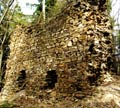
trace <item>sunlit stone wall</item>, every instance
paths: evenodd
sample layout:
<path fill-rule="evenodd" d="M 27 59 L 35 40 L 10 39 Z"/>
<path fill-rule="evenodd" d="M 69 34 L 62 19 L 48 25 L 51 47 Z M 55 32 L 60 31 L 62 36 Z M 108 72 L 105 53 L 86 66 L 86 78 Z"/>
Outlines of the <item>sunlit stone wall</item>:
<path fill-rule="evenodd" d="M 83 1 L 71 4 L 68 5 L 56 18 L 52 19 L 49 23 L 45 25 L 45 28 L 42 28 L 40 24 L 28 26 L 29 27 L 24 27 L 18 26 L 14 32 L 11 36 L 10 43 L 10 55 L 7 61 L 7 68 L 5 78 L 5 85 L 1 93 L 7 98 L 9 94 L 15 93 L 19 91 L 24 89 L 29 95 L 34 95 L 38 97 L 49 96 L 54 92 L 58 97 L 60 94 L 64 96 L 74 96 L 78 98 L 84 97 L 92 93 L 92 85 L 97 85 L 101 83 L 104 79 L 103 75 L 113 71 L 113 55 L 112 57 L 113 49 L 113 44 L 111 26 L 107 12 L 106 14 L 106 9 L 100 10 L 95 6 L 93 6 L 83 0 Z"/>

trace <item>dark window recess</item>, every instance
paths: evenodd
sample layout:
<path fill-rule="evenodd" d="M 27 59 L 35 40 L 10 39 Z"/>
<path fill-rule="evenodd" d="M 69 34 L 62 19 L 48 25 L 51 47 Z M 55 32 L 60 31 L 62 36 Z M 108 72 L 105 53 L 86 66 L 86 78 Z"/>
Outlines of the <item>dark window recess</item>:
<path fill-rule="evenodd" d="M 108 32 L 103 32 L 104 37 L 105 36 L 109 36 L 111 34 Z"/>
<path fill-rule="evenodd" d="M 109 71 L 110 69 L 114 63 L 113 62 L 111 57 L 108 57 L 107 60 L 107 65 Z"/>
<path fill-rule="evenodd" d="M 80 2 L 79 2 L 73 6 L 77 8 L 78 7 L 80 7 Z"/>
<path fill-rule="evenodd" d="M 55 83 L 57 83 L 57 81 L 58 75 L 57 75 L 55 70 L 50 70 L 52 71 L 48 71 L 46 77 L 46 81 L 45 79 L 46 83 L 46 86 L 45 84 L 44 89 L 53 89 L 55 87 Z"/>
<path fill-rule="evenodd" d="M 92 53 L 94 50 L 94 46 L 96 45 L 92 44 L 91 44 L 88 50 L 88 51 Z"/>
<path fill-rule="evenodd" d="M 97 18 L 97 23 L 101 23 L 101 19 L 99 18 Z"/>
<path fill-rule="evenodd" d="M 94 85 L 98 86 L 98 83 L 97 82 L 100 77 L 100 72 L 97 72 L 99 73 L 93 74 L 93 75 L 88 77 L 88 79 L 90 86 L 93 86 Z M 96 71 L 97 71 L 97 70 L 96 69 Z"/>
<path fill-rule="evenodd" d="M 25 70 L 21 70 L 19 75 L 17 79 L 17 84 L 20 89 L 24 89 L 25 87 L 26 75 L 26 71 Z"/>
<path fill-rule="evenodd" d="M 0 84 L 0 93 L 1 91 L 4 86 L 4 85 L 1 81 Z"/>
<path fill-rule="evenodd" d="M 106 44 L 110 44 L 112 42 L 108 40 L 105 41 Z"/>
<path fill-rule="evenodd" d="M 92 5 L 97 5 L 99 3 L 95 0 L 87 0 L 88 3 Z"/>

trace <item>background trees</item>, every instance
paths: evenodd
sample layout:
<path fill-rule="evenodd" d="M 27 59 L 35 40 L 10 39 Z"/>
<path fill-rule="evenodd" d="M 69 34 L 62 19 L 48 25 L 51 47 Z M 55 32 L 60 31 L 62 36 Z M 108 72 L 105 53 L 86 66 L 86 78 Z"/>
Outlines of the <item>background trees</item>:
<path fill-rule="evenodd" d="M 118 73 L 120 73 L 120 1 L 118 0 L 110 0 L 111 2 L 111 9 L 112 7 L 111 14 L 110 12 L 113 22 L 112 20 L 113 24 L 113 33 L 114 37 L 115 51 L 116 62 L 117 68 Z"/>
<path fill-rule="evenodd" d="M 9 36 L 10 32 L 10 27 L 9 29 L 10 25 L 10 22 L 12 18 L 12 14 L 10 14 L 14 12 L 12 10 L 10 13 L 9 9 L 10 10 L 12 3 L 13 5 L 14 0 L 8 0 L 10 1 L 4 0 L 2 0 L 0 3 L 1 10 L 0 11 L 1 11 L 0 14 L 0 89 L 2 88 L 3 84 L 3 79 L 5 67 L 6 63 L 5 64 L 6 57 L 8 53 L 7 54 L 8 50 L 9 50 L 7 45 L 8 45 Z"/>
<path fill-rule="evenodd" d="M 46 21 L 50 20 L 50 19 L 60 12 L 61 8 L 65 6 L 64 5 L 66 1 L 64 0 L 38 0 L 39 2 L 39 4 L 34 4 L 31 6 L 36 6 L 36 9 L 33 15 L 34 19 L 34 22 L 41 22 L 46 19 Z"/>
<path fill-rule="evenodd" d="M 18 25 L 24 25 L 28 24 L 31 20 L 32 19 L 28 18 L 28 15 L 26 18 L 26 14 L 25 16 L 21 11 L 20 6 L 19 6 L 17 1 L 15 0 L 1 0 L 0 3 L 0 89 L 2 88 L 4 80 L 4 76 L 6 67 L 6 63 L 7 57 L 9 54 L 9 46 L 8 48 L 9 42 L 9 38 L 11 34 L 16 26 L 16 25 L 20 24 Z"/>

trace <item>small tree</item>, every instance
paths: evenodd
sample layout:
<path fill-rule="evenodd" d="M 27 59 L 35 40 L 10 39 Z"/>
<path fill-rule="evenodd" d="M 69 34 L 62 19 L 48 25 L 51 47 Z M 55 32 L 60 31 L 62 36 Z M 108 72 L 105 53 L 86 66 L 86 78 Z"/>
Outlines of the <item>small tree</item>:
<path fill-rule="evenodd" d="M 4 2 L 3 0 L 0 2 L 1 6 L 2 8 L 3 6 L 3 10 L 1 9 L 0 25 L 0 33 L 1 31 L 0 36 L 0 90 L 2 87 L 3 83 L 2 82 L 3 78 L 2 78 L 4 73 L 4 69 L 3 69 L 5 64 L 4 60 L 2 59 L 4 59 L 4 55 L 7 49 L 6 42 L 8 42 L 8 40 L 7 40 L 9 36 L 9 21 L 11 17 L 9 13 L 8 15 L 11 5 L 13 4 L 14 0 L 9 0 L 8 2 L 5 0 Z"/>
<path fill-rule="evenodd" d="M 57 0 L 39 0 L 39 4 L 34 4 L 31 6 L 36 6 L 36 9 L 34 13 L 35 22 L 45 22 L 45 20 L 49 18 L 51 15 L 50 14 L 52 13 L 51 10 L 52 9 L 54 8 L 57 2 Z M 54 12 L 53 11 L 53 13 L 54 13 Z"/>

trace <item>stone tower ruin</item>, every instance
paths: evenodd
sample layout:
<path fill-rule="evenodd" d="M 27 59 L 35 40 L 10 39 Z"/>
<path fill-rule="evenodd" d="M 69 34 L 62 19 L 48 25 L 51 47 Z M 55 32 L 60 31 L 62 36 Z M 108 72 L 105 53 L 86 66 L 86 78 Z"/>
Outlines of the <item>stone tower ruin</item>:
<path fill-rule="evenodd" d="M 9 96 L 20 91 L 24 89 L 28 95 L 35 95 L 36 97 L 45 96 L 49 95 L 48 92 L 53 93 L 51 92 L 56 92 L 57 96 L 76 96 L 81 99 L 81 91 L 85 95 L 89 95 L 91 88 L 92 90 L 92 85 L 98 84 L 98 80 L 100 80 L 101 76 L 112 71 L 113 71 L 113 60 L 112 56 L 113 50 L 111 27 L 108 16 L 106 10 L 102 11 L 93 6 L 87 2 L 81 1 L 82 2 L 72 3 L 68 5 L 62 12 L 46 24 L 45 27 L 41 27 L 41 24 L 30 25 L 26 27 L 20 26 L 19 25 L 11 36 L 10 43 L 9 48 L 10 46 L 10 54 L 7 61 L 7 67 L 5 77 L 5 84 L 2 90 L 2 94 L 5 99 Z"/>

